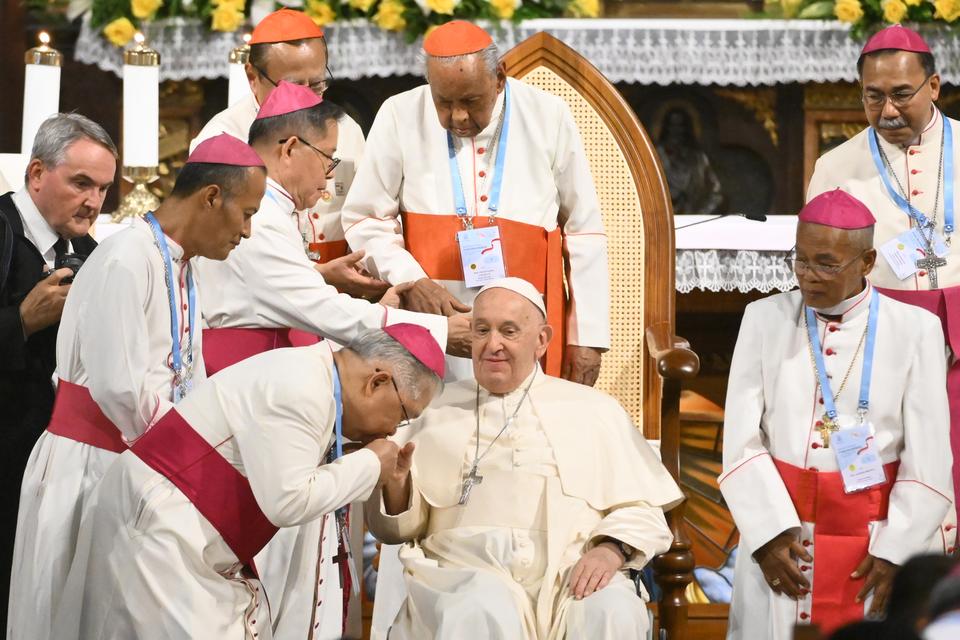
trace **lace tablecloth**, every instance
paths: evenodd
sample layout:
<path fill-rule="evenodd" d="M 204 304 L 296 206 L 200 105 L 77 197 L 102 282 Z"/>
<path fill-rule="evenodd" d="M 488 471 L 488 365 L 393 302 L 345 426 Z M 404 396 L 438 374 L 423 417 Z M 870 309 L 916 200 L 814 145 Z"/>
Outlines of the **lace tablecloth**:
<path fill-rule="evenodd" d="M 596 65 L 610 80 L 665 85 L 669 84 L 770 85 L 789 82 L 856 81 L 855 62 L 862 44 L 850 38 L 847 25 L 831 21 L 630 19 L 546 19 L 526 21 L 519 25 L 505 24 L 493 34 L 503 52 L 536 32 L 547 31 L 574 48 Z M 401 35 L 385 32 L 365 21 L 337 23 L 326 27 L 333 75 L 348 79 L 421 73 L 420 42 L 408 45 Z M 162 54 L 161 80 L 175 80 L 226 77 L 228 52 L 241 41 L 239 33 L 211 34 L 197 20 L 173 19 L 150 24 L 144 29 L 151 45 Z M 122 54 L 85 23 L 77 43 L 76 60 L 120 75 Z M 949 31 L 935 29 L 925 34 L 935 53 L 943 82 L 960 84 L 960 38 L 952 37 Z"/>
<path fill-rule="evenodd" d="M 796 277 L 785 261 L 789 251 L 720 250 L 714 249 L 702 250 L 677 250 L 676 263 L 676 292 L 688 293 L 696 289 L 714 292 L 726 292 L 737 291 L 745 293 L 756 290 L 764 293 L 789 291 L 797 286 Z"/>

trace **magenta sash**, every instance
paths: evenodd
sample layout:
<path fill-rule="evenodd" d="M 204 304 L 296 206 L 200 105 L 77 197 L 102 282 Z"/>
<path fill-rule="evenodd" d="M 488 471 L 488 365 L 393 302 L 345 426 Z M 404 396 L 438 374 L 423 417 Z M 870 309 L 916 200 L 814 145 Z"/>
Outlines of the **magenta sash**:
<path fill-rule="evenodd" d="M 52 415 L 46 431 L 104 450 L 121 453 L 127 449 L 119 430 L 102 412 L 91 396 L 88 388 L 61 379 L 58 384 Z"/>
<path fill-rule="evenodd" d="M 266 517 L 257 503 L 248 480 L 191 427 L 175 409 L 171 409 L 129 449 L 146 464 L 172 482 L 223 537 L 227 544 L 241 562 L 251 567 L 254 556 L 268 543 L 278 530 Z"/>
<path fill-rule="evenodd" d="M 210 376 L 223 369 L 255 355 L 278 348 L 308 346 L 321 341 L 319 337 L 296 329 L 236 328 L 216 328 L 203 331 L 203 353 L 207 376 Z"/>

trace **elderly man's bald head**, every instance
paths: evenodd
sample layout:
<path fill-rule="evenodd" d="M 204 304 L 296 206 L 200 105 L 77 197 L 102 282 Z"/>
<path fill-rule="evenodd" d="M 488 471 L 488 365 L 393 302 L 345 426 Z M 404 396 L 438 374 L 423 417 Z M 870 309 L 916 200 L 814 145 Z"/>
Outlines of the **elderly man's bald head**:
<path fill-rule="evenodd" d="M 472 355 L 475 376 L 479 384 L 492 393 L 505 394 L 517 389 L 537 365 L 537 361 L 542 357 L 552 336 L 553 330 L 545 321 L 542 311 L 527 297 L 507 288 L 496 287 L 484 290 L 476 298 L 473 310 L 473 340 Z"/>

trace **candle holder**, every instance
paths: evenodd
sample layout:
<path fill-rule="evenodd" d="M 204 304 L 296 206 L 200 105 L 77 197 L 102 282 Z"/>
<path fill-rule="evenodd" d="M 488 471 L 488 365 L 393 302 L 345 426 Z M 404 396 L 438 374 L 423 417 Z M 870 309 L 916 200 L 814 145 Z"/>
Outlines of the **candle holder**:
<path fill-rule="evenodd" d="M 60 74 L 62 63 L 62 54 L 57 50 L 49 46 L 50 38 L 48 32 L 42 31 L 38 35 L 39 45 L 26 51 L 25 56 L 24 99 L 21 138 L 21 153 L 30 154 L 36 133 L 43 121 L 57 112 L 59 107 Z"/>
<path fill-rule="evenodd" d="M 146 186 L 159 177 L 158 143 L 159 133 L 159 76 L 160 54 L 148 46 L 142 34 L 136 33 L 134 46 L 124 52 L 124 80 L 123 125 L 124 147 L 122 176 L 134 185 L 130 192 L 125 196 L 113 216 L 113 221 L 118 222 L 126 218 L 143 215 L 159 206 L 160 201 Z"/>
<path fill-rule="evenodd" d="M 133 183 L 133 189 L 125 196 L 112 217 L 112 222 L 118 222 L 131 217 L 139 217 L 150 211 L 154 211 L 160 204 L 160 199 L 147 189 L 147 185 L 159 177 L 159 167 L 129 167 L 123 166 L 122 171 L 123 178 Z"/>

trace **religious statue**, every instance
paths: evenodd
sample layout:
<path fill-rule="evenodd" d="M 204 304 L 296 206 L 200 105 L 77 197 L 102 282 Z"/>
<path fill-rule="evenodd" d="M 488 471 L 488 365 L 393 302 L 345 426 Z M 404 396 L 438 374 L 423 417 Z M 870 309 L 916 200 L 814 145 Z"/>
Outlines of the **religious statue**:
<path fill-rule="evenodd" d="M 667 179 L 674 211 L 678 214 L 716 214 L 724 201 L 721 185 L 697 139 L 693 118 L 687 110 L 681 107 L 672 107 L 663 117 L 657 148 Z"/>

